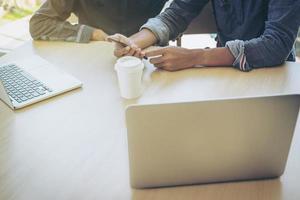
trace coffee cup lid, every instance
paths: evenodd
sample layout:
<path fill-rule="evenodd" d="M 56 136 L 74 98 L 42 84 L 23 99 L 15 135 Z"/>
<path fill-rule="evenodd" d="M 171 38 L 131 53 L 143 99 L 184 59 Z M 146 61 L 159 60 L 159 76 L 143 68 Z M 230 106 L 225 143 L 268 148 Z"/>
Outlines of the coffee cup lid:
<path fill-rule="evenodd" d="M 142 61 L 138 58 L 131 56 L 124 56 L 126 57 L 119 58 L 115 66 L 115 70 L 119 70 L 134 71 L 144 67 Z"/>

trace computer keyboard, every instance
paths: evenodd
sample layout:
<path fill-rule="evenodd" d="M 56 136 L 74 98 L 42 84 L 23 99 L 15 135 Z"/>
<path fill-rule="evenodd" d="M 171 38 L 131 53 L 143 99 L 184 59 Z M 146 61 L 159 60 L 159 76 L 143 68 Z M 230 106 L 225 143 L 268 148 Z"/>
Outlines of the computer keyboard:
<path fill-rule="evenodd" d="M 0 66 L 0 78 L 7 92 L 11 99 L 12 99 L 19 103 L 22 103 L 32 99 L 46 94 L 50 92 L 52 92 L 52 90 L 39 81 L 23 70 L 16 65 L 15 64 L 12 64 L 8 65 Z"/>

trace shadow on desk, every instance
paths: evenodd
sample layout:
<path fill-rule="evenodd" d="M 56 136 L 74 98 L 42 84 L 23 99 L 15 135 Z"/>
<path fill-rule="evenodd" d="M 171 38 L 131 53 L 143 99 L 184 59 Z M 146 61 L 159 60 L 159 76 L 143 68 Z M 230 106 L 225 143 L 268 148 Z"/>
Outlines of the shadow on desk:
<path fill-rule="evenodd" d="M 193 200 L 197 199 L 206 200 L 226 200 L 224 199 L 233 200 L 256 200 L 254 199 L 272 200 L 279 199 L 282 195 L 282 187 L 280 179 L 271 179 L 267 180 L 251 181 L 241 182 L 225 183 L 213 184 L 201 185 L 187 186 L 167 188 L 149 189 L 132 189 L 132 200 L 138 200 L 147 199 L 156 200 L 160 199 L 167 200 L 181 199 L 188 200 Z M 259 187 L 262 190 L 258 190 Z"/>

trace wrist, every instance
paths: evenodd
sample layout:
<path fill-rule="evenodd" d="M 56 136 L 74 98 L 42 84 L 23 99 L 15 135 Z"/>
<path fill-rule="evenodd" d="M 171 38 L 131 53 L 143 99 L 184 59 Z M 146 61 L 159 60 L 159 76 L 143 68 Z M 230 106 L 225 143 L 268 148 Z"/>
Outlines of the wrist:
<path fill-rule="evenodd" d="M 205 50 L 203 49 L 191 49 L 189 53 L 191 55 L 189 59 L 191 60 L 192 67 L 193 65 L 194 67 L 198 65 L 206 65 L 205 62 Z"/>
<path fill-rule="evenodd" d="M 97 31 L 99 30 L 95 29 L 92 33 L 91 40 L 96 40 L 97 36 Z"/>
<path fill-rule="evenodd" d="M 137 33 L 131 36 L 130 39 L 132 42 L 140 48 L 143 49 L 147 47 L 151 46 L 157 43 L 157 39 L 153 33 L 148 29 L 143 28 Z"/>
<path fill-rule="evenodd" d="M 107 35 L 107 34 L 100 29 L 95 29 L 92 34 L 91 40 L 102 41 L 104 41 L 106 39 Z"/>

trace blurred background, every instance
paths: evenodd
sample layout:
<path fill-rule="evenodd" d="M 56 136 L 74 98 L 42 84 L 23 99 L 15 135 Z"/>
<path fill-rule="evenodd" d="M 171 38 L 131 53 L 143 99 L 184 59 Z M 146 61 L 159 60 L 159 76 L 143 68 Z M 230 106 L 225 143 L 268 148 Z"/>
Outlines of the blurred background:
<path fill-rule="evenodd" d="M 21 45 L 25 42 L 31 39 L 28 29 L 28 24 L 30 17 L 33 13 L 45 0 L 0 0 L 0 56 L 16 48 Z M 195 34 L 183 36 L 182 46 L 188 48 L 194 48 L 215 47 L 215 42 L 210 34 L 200 34 L 196 36 Z M 300 61 L 300 33 L 298 36 L 296 43 L 298 61 Z M 77 21 L 75 20 L 73 15 L 72 21 Z M 175 42 L 170 44 L 175 45 Z"/>
<path fill-rule="evenodd" d="M 0 56 L 16 48 L 21 45 L 25 42 L 31 39 L 28 28 L 28 23 L 31 16 L 35 10 L 37 10 L 44 0 L 0 0 Z"/>

